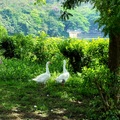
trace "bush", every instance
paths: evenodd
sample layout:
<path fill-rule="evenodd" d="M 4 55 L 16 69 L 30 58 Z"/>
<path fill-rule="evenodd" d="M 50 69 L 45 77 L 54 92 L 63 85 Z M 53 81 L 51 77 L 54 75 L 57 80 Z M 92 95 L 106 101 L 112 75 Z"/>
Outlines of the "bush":
<path fill-rule="evenodd" d="M 84 67 L 82 71 L 82 75 L 81 76 L 84 81 L 83 80 L 83 84 L 82 88 L 84 88 L 83 90 L 87 91 L 86 93 L 90 95 L 91 95 L 92 99 L 89 105 L 90 105 L 90 112 L 89 110 L 88 114 L 91 118 L 98 119 L 108 119 L 112 120 L 113 117 L 116 120 L 118 120 L 118 112 L 119 106 L 117 104 L 120 104 L 118 103 L 116 104 L 116 100 L 113 96 L 117 95 L 115 94 L 117 93 L 112 94 L 113 89 L 115 93 L 114 86 L 116 90 L 117 89 L 119 88 L 119 85 L 115 86 L 111 85 L 112 79 L 113 79 L 109 69 L 104 65 L 96 65 L 96 66 L 89 68 Z"/>
<path fill-rule="evenodd" d="M 39 36 L 34 37 L 30 35 L 29 36 L 25 36 L 21 34 L 19 34 L 9 37 L 3 38 L 0 44 L 1 44 L 1 48 L 4 50 L 3 55 L 7 58 L 11 58 L 26 59 L 29 61 L 36 61 L 41 64 L 45 64 L 47 61 L 51 61 L 57 66 L 55 67 L 60 69 L 61 72 L 62 68 L 62 60 L 66 58 L 69 62 L 69 69 L 75 73 L 80 72 L 82 72 L 82 69 L 85 65 L 88 69 L 90 66 L 94 66 L 96 63 L 101 64 L 108 64 L 108 40 L 100 39 L 101 38 L 94 40 L 90 41 L 75 39 L 70 39 L 72 38 L 67 39 L 51 37 L 48 37 L 46 33 L 45 35 L 45 32 L 41 32 Z M 57 69 L 52 68 L 55 70 Z"/>
<path fill-rule="evenodd" d="M 8 36 L 8 33 L 6 28 L 2 26 L 0 26 L 0 42 L 1 40 L 1 39 Z"/>
<path fill-rule="evenodd" d="M 34 49 L 34 54 L 36 57 L 37 58 L 36 61 L 41 64 L 46 64 L 47 61 L 51 61 L 53 65 L 54 64 L 56 67 L 57 68 L 52 68 L 52 70 L 52 71 L 56 71 L 62 68 L 61 64 L 63 63 L 64 56 L 61 54 L 58 48 L 58 44 L 63 41 L 60 39 L 62 38 L 48 37 L 44 39 L 41 39 L 41 37 L 37 39 L 36 38 L 36 43 Z M 51 66 L 52 67 L 52 64 Z"/>
<path fill-rule="evenodd" d="M 82 69 L 82 67 L 86 65 L 87 66 L 89 61 L 91 60 L 88 58 L 89 57 L 85 55 L 84 51 L 85 51 L 84 47 L 87 46 L 87 41 L 84 41 L 76 39 L 68 39 L 66 40 L 65 40 L 62 42 L 61 43 L 59 46 L 60 52 L 68 59 L 71 66 L 73 70 L 74 73 L 75 71 L 75 73 L 79 71 L 80 73 Z"/>
<path fill-rule="evenodd" d="M 96 39 L 97 40 L 93 39 L 90 43 L 89 41 L 89 47 L 87 49 L 87 54 L 90 58 L 92 60 L 90 64 L 93 65 L 91 64 L 93 60 L 93 62 L 97 60 L 99 60 L 97 61 L 101 64 L 108 65 L 108 44 L 109 46 L 108 42 L 110 41 L 100 38 Z"/>
<path fill-rule="evenodd" d="M 29 57 L 29 54 L 32 53 L 33 46 L 33 42 L 31 38 L 31 36 L 25 36 L 21 34 L 17 34 L 17 35 L 6 37 L 2 39 L 0 45 L 1 43 L 1 49 L 5 50 L 4 51 L 3 54 L 5 57 L 6 58 L 14 58 L 23 59 Z"/>
<path fill-rule="evenodd" d="M 3 49 L 3 54 L 5 57 L 6 58 L 11 58 L 15 57 L 15 53 L 14 50 L 15 52 L 15 47 L 14 42 L 12 37 L 6 37 L 2 39 L 0 45 L 1 43 L 0 47 L 1 45 L 1 49 Z"/>
<path fill-rule="evenodd" d="M 60 52 L 68 59 L 69 59 L 70 64 L 73 70 L 73 72 L 82 72 L 82 68 L 85 66 L 88 67 L 93 66 L 97 61 L 99 65 L 100 64 L 108 64 L 108 40 L 100 39 L 101 38 L 94 40 L 90 41 L 75 39 L 70 39 L 72 38 L 68 39 L 67 39 L 60 43 L 59 46 Z"/>

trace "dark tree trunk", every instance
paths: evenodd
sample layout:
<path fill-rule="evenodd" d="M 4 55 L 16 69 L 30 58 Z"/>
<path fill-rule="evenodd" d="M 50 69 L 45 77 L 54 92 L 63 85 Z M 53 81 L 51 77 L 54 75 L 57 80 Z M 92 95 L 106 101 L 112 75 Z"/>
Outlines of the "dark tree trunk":
<path fill-rule="evenodd" d="M 114 34 L 111 32 L 109 36 L 110 37 L 109 48 L 109 67 L 112 73 L 113 72 L 118 72 L 118 70 L 120 66 L 120 34 L 118 35 Z"/>
<path fill-rule="evenodd" d="M 110 37 L 109 48 L 109 67 L 111 71 L 113 74 L 113 75 L 110 82 L 110 88 L 108 89 L 111 89 L 111 93 L 110 93 L 112 98 L 113 98 L 114 101 L 116 105 L 119 104 L 120 94 L 120 34 L 114 34 L 112 31 L 109 36 Z"/>

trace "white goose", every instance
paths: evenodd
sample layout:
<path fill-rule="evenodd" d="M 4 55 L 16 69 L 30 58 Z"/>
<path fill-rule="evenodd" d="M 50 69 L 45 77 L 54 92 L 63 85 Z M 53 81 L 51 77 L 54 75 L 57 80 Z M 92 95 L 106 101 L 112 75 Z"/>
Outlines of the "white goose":
<path fill-rule="evenodd" d="M 46 81 L 52 76 L 50 74 L 48 65 L 50 64 L 49 60 L 46 64 L 46 72 L 40 75 L 33 79 L 31 79 L 39 83 L 44 83 L 45 85 Z"/>
<path fill-rule="evenodd" d="M 67 61 L 63 60 L 63 73 L 61 74 L 56 78 L 56 82 L 64 84 L 68 79 L 70 75 L 65 66 L 66 66 L 66 62 Z"/>

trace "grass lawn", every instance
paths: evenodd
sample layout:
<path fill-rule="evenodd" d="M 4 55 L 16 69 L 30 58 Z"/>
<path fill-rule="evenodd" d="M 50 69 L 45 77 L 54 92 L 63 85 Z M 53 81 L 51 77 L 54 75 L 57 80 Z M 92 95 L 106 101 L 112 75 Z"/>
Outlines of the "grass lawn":
<path fill-rule="evenodd" d="M 0 120 L 14 120 L 12 119 L 18 120 L 22 119 L 36 120 L 34 119 L 41 120 L 87 120 L 87 119 L 86 115 L 89 110 L 88 103 L 89 103 L 89 99 L 84 97 L 80 95 L 79 90 L 75 87 L 80 87 L 79 84 L 77 86 L 67 83 L 63 86 L 52 81 L 49 82 L 45 85 L 38 84 L 33 81 L 25 82 L 19 81 L 15 80 L 17 81 L 1 81 L 0 84 Z"/>

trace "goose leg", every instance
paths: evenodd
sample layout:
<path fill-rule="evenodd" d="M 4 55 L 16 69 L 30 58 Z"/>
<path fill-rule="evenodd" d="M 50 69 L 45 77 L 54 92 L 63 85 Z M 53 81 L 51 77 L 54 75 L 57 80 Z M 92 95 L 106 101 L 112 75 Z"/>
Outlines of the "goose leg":
<path fill-rule="evenodd" d="M 64 78 L 62 81 L 62 86 L 64 86 L 65 82 Z"/>

